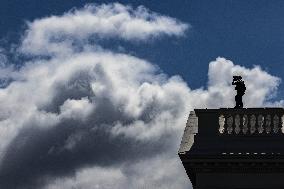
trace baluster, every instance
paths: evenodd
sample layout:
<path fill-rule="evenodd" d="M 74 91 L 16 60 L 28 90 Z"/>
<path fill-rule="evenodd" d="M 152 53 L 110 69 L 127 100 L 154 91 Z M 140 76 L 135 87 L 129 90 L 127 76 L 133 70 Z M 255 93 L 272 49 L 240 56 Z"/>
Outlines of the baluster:
<path fill-rule="evenodd" d="M 233 118 L 230 114 L 227 119 L 227 130 L 228 134 L 231 134 L 233 130 L 233 126 L 232 128 L 233 122 Z"/>
<path fill-rule="evenodd" d="M 279 129 L 279 118 L 276 114 L 273 118 L 273 131 L 274 133 L 278 133 Z"/>
<path fill-rule="evenodd" d="M 235 117 L 235 133 L 238 134 L 239 134 L 240 130 L 240 116 L 237 114 Z"/>
<path fill-rule="evenodd" d="M 242 123 L 243 127 L 242 130 L 244 134 L 246 134 L 248 130 L 248 117 L 245 113 L 245 115 L 243 115 L 243 125 Z"/>
<path fill-rule="evenodd" d="M 255 123 L 256 125 L 256 116 L 255 115 L 251 115 L 250 118 L 250 133 L 253 134 L 256 130 Z"/>
<path fill-rule="evenodd" d="M 258 131 L 259 133 L 263 133 L 264 129 L 263 127 L 264 121 L 264 116 L 261 115 L 261 113 L 258 117 Z"/>
<path fill-rule="evenodd" d="M 221 114 L 219 117 L 219 133 L 223 134 L 225 130 L 224 124 L 225 126 L 225 119 L 224 115 Z"/>
<path fill-rule="evenodd" d="M 284 132 L 284 115 L 282 115 L 281 120 L 281 130 L 283 134 Z"/>
<path fill-rule="evenodd" d="M 269 134 L 271 131 L 271 116 L 268 114 L 265 119 L 265 126 L 266 124 L 265 129 L 267 134 Z"/>

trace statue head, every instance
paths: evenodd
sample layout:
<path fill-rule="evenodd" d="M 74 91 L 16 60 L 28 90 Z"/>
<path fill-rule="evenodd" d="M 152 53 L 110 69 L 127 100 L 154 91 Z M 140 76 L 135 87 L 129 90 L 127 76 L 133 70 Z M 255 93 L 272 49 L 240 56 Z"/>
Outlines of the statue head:
<path fill-rule="evenodd" d="M 233 81 L 241 81 L 242 79 L 242 77 L 240 76 L 233 76 Z"/>

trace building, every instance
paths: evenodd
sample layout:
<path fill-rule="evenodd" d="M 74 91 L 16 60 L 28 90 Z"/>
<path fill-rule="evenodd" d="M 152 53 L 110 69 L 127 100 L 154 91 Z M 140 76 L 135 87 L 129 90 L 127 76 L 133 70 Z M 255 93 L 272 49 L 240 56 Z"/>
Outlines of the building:
<path fill-rule="evenodd" d="M 284 109 L 280 108 L 260 108 L 228 109 L 222 108 L 220 109 L 196 109 L 190 113 L 186 126 L 178 154 L 181 160 L 194 189 L 284 189 L 284 120 Z"/>

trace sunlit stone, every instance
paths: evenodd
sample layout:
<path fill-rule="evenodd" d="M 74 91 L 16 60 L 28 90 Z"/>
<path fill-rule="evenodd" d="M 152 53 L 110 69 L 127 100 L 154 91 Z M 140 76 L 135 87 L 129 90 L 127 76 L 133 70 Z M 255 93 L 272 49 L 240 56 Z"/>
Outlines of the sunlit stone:
<path fill-rule="evenodd" d="M 258 118 L 258 131 L 259 133 L 263 133 L 264 129 L 263 127 L 264 121 L 264 117 L 261 115 L 259 115 Z"/>
<path fill-rule="evenodd" d="M 219 118 L 219 131 L 222 135 L 224 133 L 225 129 L 224 124 L 225 126 L 225 117 L 222 115 L 220 115 Z"/>

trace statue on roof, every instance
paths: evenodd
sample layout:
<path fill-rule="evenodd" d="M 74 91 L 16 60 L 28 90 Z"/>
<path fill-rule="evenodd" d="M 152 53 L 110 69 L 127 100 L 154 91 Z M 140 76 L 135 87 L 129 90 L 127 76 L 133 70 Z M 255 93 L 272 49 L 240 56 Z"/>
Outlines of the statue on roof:
<path fill-rule="evenodd" d="M 233 76 L 233 80 L 232 85 L 235 85 L 235 90 L 237 91 L 237 95 L 235 97 L 236 104 L 235 108 L 243 108 L 242 96 L 245 94 L 246 87 L 244 81 L 243 81 L 241 76 Z"/>

